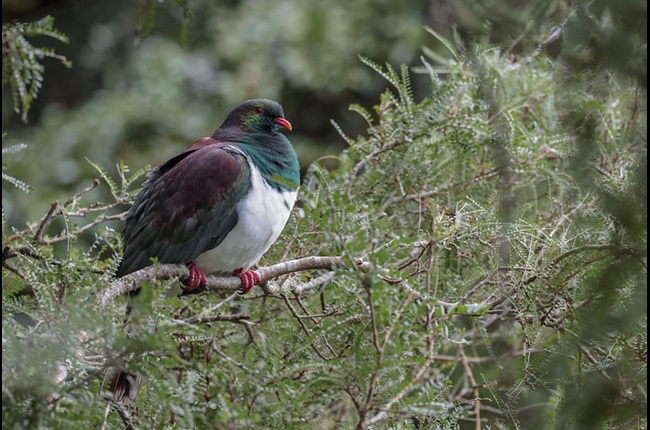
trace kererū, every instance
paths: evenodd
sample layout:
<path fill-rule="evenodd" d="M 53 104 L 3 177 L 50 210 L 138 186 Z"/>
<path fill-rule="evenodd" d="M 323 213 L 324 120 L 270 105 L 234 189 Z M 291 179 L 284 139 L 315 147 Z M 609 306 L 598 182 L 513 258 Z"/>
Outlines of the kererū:
<path fill-rule="evenodd" d="M 286 137 L 277 131 L 283 128 L 291 131 L 291 124 L 284 117 L 283 109 L 277 102 L 263 99 L 245 101 L 230 112 L 221 126 L 210 136 L 196 141 L 179 154 L 154 169 L 138 194 L 126 216 L 123 231 L 124 255 L 116 275 L 120 277 L 151 265 L 154 257 L 160 263 L 173 263 L 186 264 L 189 270 L 188 292 L 207 285 L 206 274 L 236 275 L 242 279 L 242 293 L 246 293 L 261 280 L 259 275 L 250 269 L 270 247 L 284 228 L 296 199 L 300 179 L 299 164 L 295 151 Z"/>
<path fill-rule="evenodd" d="M 234 275 L 242 279 L 241 293 L 245 294 L 260 281 L 260 276 L 250 269 L 268 250 L 283 230 L 296 200 L 300 179 L 299 163 L 295 152 L 288 139 L 278 131 L 282 129 L 292 130 L 292 125 L 285 119 L 281 105 L 273 100 L 256 99 L 243 102 L 228 114 L 224 122 L 211 136 L 197 140 L 180 153 L 151 171 L 126 216 L 123 231 L 124 254 L 115 276 L 121 277 L 151 265 L 154 257 L 160 263 L 186 264 L 190 272 L 185 291 L 190 292 L 207 285 L 206 274 Z M 132 401 L 140 384 L 139 377 L 119 368 L 110 384 L 114 401 Z"/>

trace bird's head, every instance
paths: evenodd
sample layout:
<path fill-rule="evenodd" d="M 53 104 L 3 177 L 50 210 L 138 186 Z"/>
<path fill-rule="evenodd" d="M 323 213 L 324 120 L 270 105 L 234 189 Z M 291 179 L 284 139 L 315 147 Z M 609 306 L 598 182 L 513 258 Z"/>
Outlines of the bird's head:
<path fill-rule="evenodd" d="M 234 126 L 239 128 L 245 132 L 269 132 L 284 128 L 288 130 L 292 130 L 292 126 L 284 117 L 284 113 L 280 104 L 272 100 L 262 99 L 254 99 L 243 102 L 238 106 L 229 114 L 221 127 L 230 127 Z"/>

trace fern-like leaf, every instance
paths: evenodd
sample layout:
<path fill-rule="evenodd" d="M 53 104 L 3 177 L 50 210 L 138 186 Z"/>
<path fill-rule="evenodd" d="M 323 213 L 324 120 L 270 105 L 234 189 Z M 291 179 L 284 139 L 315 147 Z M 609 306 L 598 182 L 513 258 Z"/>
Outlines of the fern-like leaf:
<path fill-rule="evenodd" d="M 424 26 L 425 31 L 426 31 L 436 38 L 441 44 L 443 44 L 452 55 L 457 62 L 461 62 L 459 53 L 453 43 L 452 43 L 447 39 L 434 30 L 430 27 Z M 441 59 L 444 57 L 440 57 Z"/>
<path fill-rule="evenodd" d="M 349 106 L 349 110 L 357 113 L 364 118 L 369 127 L 373 127 L 373 119 L 371 114 L 363 107 L 357 104 L 352 104 Z"/>
<path fill-rule="evenodd" d="M 386 72 L 383 68 L 373 61 L 363 56 L 359 56 L 360 60 L 365 64 L 376 72 L 380 75 L 395 87 L 399 87 L 399 80 L 396 80 L 394 75 Z"/>
<path fill-rule="evenodd" d="M 2 28 L 3 60 L 2 65 L 2 84 L 10 83 L 14 102 L 14 109 L 24 122 L 27 122 L 27 115 L 42 86 L 44 67 L 41 61 L 45 58 L 53 58 L 59 60 L 67 67 L 71 67 L 71 62 L 65 57 L 56 53 L 52 48 L 43 47 L 39 48 L 33 46 L 27 39 L 28 37 L 41 36 L 49 37 L 68 44 L 68 38 L 53 27 L 54 20 L 50 15 L 40 20 L 32 23 L 15 23 L 4 24 Z"/>
<path fill-rule="evenodd" d="M 4 172 L 8 167 L 7 163 L 3 161 L 2 166 L 2 179 L 10 183 L 16 187 L 27 193 L 33 189 L 26 183 Z M 2 149 L 2 155 L 4 161 L 4 156 L 8 154 L 15 154 L 27 148 L 27 145 L 20 143 Z M 3 134 L 3 139 L 6 134 Z"/>
<path fill-rule="evenodd" d="M 86 159 L 98 172 L 102 178 L 106 183 L 109 187 L 111 193 L 116 200 L 119 200 L 120 193 L 120 189 L 116 183 L 108 174 L 104 168 L 98 164 L 93 162 L 86 158 Z"/>
<path fill-rule="evenodd" d="M 339 134 L 346 142 L 349 146 L 352 146 L 354 142 L 350 137 L 348 137 L 338 124 L 333 120 L 330 121 L 330 122 Z"/>

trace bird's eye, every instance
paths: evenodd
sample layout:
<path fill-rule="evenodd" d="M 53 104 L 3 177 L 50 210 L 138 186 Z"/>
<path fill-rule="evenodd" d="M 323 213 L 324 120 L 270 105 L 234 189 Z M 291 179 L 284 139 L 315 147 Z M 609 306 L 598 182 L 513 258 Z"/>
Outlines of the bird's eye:
<path fill-rule="evenodd" d="M 255 107 L 254 109 L 254 113 L 258 115 L 262 115 L 264 112 L 263 108 L 259 107 Z"/>

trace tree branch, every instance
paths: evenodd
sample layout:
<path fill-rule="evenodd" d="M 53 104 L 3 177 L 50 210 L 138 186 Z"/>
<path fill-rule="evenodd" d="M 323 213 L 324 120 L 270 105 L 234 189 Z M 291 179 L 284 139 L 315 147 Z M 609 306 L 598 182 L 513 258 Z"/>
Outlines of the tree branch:
<path fill-rule="evenodd" d="M 43 234 L 46 227 L 52 219 L 62 213 L 64 208 L 70 205 L 76 201 L 82 196 L 97 187 L 100 183 L 99 179 L 94 179 L 92 183 L 78 192 L 70 198 L 61 206 L 58 201 L 53 202 L 50 209 L 44 218 L 40 222 L 36 233 L 34 236 L 34 242 L 40 244 L 44 244 L 43 238 Z"/>
<path fill-rule="evenodd" d="M 97 295 L 100 306 L 105 307 L 115 298 L 137 289 L 143 283 L 158 280 L 165 280 L 177 278 L 181 281 L 187 280 L 188 270 L 184 265 L 168 264 L 162 264 L 145 268 L 125 276 L 112 282 L 109 287 Z M 313 256 L 287 261 L 270 266 L 260 268 L 256 270 L 261 279 L 260 286 L 266 294 L 273 295 L 285 292 L 281 286 L 264 284 L 265 282 L 283 275 L 309 270 L 330 269 L 344 266 L 343 258 L 334 256 Z M 238 291 L 242 286 L 240 278 L 235 276 L 227 277 L 221 277 L 209 276 L 206 291 Z M 293 288 L 289 287 L 287 292 L 294 293 L 299 293 L 308 289 L 303 283 Z"/>

